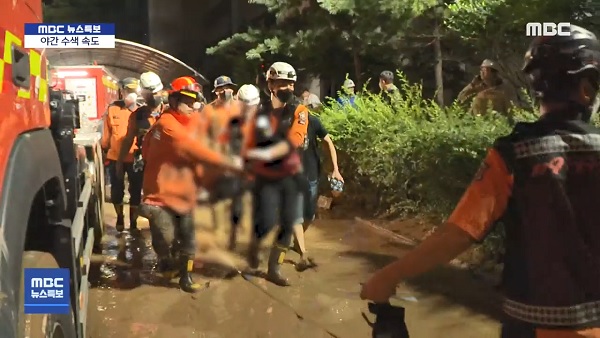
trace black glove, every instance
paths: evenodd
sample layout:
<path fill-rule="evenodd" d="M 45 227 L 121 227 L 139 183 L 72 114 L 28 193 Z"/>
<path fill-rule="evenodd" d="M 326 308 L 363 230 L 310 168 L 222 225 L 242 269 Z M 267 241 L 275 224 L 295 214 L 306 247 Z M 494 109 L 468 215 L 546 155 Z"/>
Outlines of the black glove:
<path fill-rule="evenodd" d="M 405 321 L 405 308 L 393 306 L 388 303 L 379 304 L 373 303 L 369 303 L 368 306 L 371 313 L 376 315 L 376 319 L 373 325 L 372 336 L 374 338 L 409 338 L 408 330 Z"/>

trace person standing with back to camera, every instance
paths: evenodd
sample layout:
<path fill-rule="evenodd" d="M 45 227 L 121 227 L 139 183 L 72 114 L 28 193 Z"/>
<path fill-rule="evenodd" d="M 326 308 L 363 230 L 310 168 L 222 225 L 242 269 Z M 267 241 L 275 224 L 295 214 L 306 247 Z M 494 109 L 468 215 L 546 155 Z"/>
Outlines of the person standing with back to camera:
<path fill-rule="evenodd" d="M 501 338 L 600 338 L 600 210 L 597 205 L 600 197 L 600 130 L 590 124 L 591 117 L 598 110 L 600 81 L 600 42 L 592 32 L 571 24 L 569 36 L 535 37 L 526 52 L 523 70 L 528 76 L 540 102 L 540 118 L 534 122 L 517 124 L 510 135 L 497 139 L 475 177 L 445 225 L 410 252 L 377 272 L 363 286 L 361 298 L 384 304 L 395 293 L 396 285 L 403 280 L 419 275 L 449 261 L 467 249 L 475 242 L 481 242 L 499 219 L 503 219 L 506 235 L 502 289 L 504 297 L 503 308 L 508 317 L 503 321 Z"/>

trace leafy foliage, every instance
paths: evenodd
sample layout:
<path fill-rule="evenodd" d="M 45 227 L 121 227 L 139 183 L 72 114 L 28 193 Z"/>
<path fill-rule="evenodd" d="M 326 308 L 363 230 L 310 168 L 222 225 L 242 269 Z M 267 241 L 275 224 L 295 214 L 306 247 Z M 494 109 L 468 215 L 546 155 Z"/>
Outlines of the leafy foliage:
<path fill-rule="evenodd" d="M 403 75 L 399 74 L 401 81 L 400 89 L 403 94 L 392 106 L 387 105 L 380 96 L 364 91 L 355 99 L 356 106 L 341 106 L 334 102 L 320 112 L 321 120 L 334 138 L 340 153 L 340 167 L 343 171 L 356 173 L 355 179 L 347 184 L 348 189 L 358 186 L 361 192 L 358 196 L 378 196 L 377 200 L 365 200 L 360 202 L 375 210 L 391 213 L 431 213 L 442 216 L 452 210 L 480 164 L 486 150 L 496 138 L 510 132 L 512 120 L 534 119 L 533 114 L 521 111 L 512 111 L 509 118 L 495 113 L 481 117 L 468 114 L 457 103 L 442 109 L 434 101 L 423 98 L 421 85 L 409 83 Z"/>
<path fill-rule="evenodd" d="M 466 66 L 478 66 L 483 59 L 490 58 L 498 62 L 505 78 L 516 88 L 527 88 L 527 80 L 520 70 L 528 40 L 525 34 L 526 22 L 572 22 L 593 30 L 600 30 L 600 1 L 596 0 L 415 0 L 395 1 L 361 0 L 248 0 L 254 4 L 264 6 L 276 19 L 274 25 L 253 29 L 237 34 L 206 51 L 210 54 L 217 54 L 225 58 L 259 60 L 278 58 L 290 61 L 301 70 L 328 80 L 339 80 L 347 73 L 360 84 L 367 78 L 385 69 L 403 69 L 409 78 L 422 82 L 429 96 L 439 87 L 439 83 L 433 84 L 434 66 L 438 61 L 432 44 L 441 38 L 444 86 L 457 94 L 470 76 L 462 77 Z"/>
<path fill-rule="evenodd" d="M 243 53 L 248 59 L 263 59 L 273 55 L 279 55 L 301 61 L 301 67 L 311 73 L 327 76 L 335 76 L 345 72 L 349 69 L 355 69 L 354 76 L 360 77 L 364 70 L 356 69 L 355 57 L 368 57 L 368 55 L 379 55 L 381 63 L 394 63 L 398 62 L 397 48 L 389 49 L 390 46 L 400 46 L 396 42 L 404 39 L 404 35 L 411 26 L 411 20 L 432 7 L 438 5 L 438 0 L 386 1 L 322 0 L 253 0 L 248 2 L 265 6 L 277 19 L 276 25 L 267 29 L 250 29 L 246 32 L 236 34 L 213 47 L 208 49 L 206 53 L 234 57 Z"/>
<path fill-rule="evenodd" d="M 525 27 L 528 22 L 569 22 L 580 25 L 592 30 L 600 29 L 600 22 L 596 19 L 600 12 L 600 2 L 593 0 L 532 0 L 528 1 L 508 0 L 458 0 L 447 6 L 447 12 L 445 24 L 449 31 L 456 33 L 463 39 L 463 43 L 472 51 L 485 51 L 485 56 L 481 58 L 493 58 L 501 63 L 505 72 L 509 74 L 509 79 L 519 86 L 524 86 L 526 82 L 524 76 L 518 71 L 522 63 L 522 56 L 530 38 L 525 36 Z"/>

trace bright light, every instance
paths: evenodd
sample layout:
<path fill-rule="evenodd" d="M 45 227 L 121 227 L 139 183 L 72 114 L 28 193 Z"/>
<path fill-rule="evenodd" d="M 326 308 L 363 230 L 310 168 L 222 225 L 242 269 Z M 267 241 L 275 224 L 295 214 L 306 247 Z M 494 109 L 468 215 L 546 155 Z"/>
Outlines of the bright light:
<path fill-rule="evenodd" d="M 112 77 L 108 76 L 107 77 L 107 78 L 110 82 L 112 79 Z"/>
<path fill-rule="evenodd" d="M 89 73 L 86 71 L 58 71 L 55 75 L 59 78 L 72 77 L 83 77 L 88 76 Z"/>

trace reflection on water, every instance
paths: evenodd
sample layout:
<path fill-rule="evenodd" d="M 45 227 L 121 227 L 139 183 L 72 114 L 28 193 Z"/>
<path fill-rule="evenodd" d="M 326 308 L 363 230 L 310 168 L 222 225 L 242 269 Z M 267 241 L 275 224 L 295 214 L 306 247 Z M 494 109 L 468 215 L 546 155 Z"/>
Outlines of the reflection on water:
<path fill-rule="evenodd" d="M 94 287 L 104 289 L 116 288 L 123 289 L 129 289 L 137 287 L 143 284 L 150 285 L 164 285 L 165 281 L 156 273 L 156 255 L 152 249 L 150 231 L 145 229 L 134 236 L 126 232 L 118 234 L 114 228 L 107 228 L 107 233 L 105 237 L 102 257 L 98 260 L 102 262 L 99 268 L 100 274 L 94 281 Z"/>

